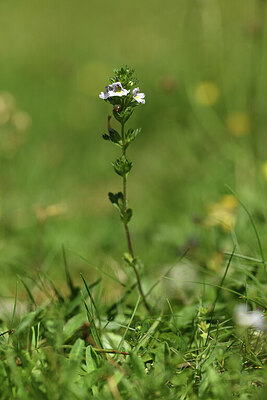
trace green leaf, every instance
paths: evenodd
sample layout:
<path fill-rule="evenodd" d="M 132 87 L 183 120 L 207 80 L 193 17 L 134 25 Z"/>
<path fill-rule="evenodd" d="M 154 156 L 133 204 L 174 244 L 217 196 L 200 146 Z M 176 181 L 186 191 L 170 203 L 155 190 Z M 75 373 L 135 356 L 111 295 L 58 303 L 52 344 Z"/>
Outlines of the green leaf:
<path fill-rule="evenodd" d="M 126 139 L 128 143 L 132 142 L 141 131 L 141 128 L 136 128 L 138 129 L 129 129 L 127 133 L 126 134 Z"/>
<path fill-rule="evenodd" d="M 78 338 L 74 344 L 70 352 L 69 359 L 69 363 L 71 368 L 74 369 L 79 367 L 82 359 L 83 354 L 84 340 Z"/>
<path fill-rule="evenodd" d="M 116 208 L 120 211 L 124 210 L 123 209 L 123 193 L 121 192 L 115 193 L 109 192 L 108 195 L 109 199 L 115 208 Z"/>
<path fill-rule="evenodd" d="M 148 330 L 143 336 L 141 340 L 140 339 L 135 349 L 135 351 L 138 352 L 141 347 L 145 348 L 147 345 L 149 341 L 149 340 L 153 335 L 161 321 L 163 312 L 159 316 Z"/>
<path fill-rule="evenodd" d="M 123 115 L 123 119 L 125 123 L 128 119 L 129 119 L 133 112 L 133 108 L 132 107 L 128 107 L 124 110 Z"/>
<path fill-rule="evenodd" d="M 130 209 L 125 210 L 127 211 L 121 210 L 121 212 L 120 217 L 123 223 L 127 224 L 126 225 L 130 222 L 132 215 L 132 209 L 128 208 Z"/>
<path fill-rule="evenodd" d="M 130 221 L 133 215 L 133 210 L 131 208 L 127 208 L 126 212 L 126 216 L 125 220 L 126 218 L 126 220 L 127 225 Z"/>
<path fill-rule="evenodd" d="M 81 326 L 84 322 L 85 321 L 85 317 L 83 313 L 80 313 L 75 315 L 67 321 L 63 328 L 64 340 L 65 341 L 71 337 Z"/>
<path fill-rule="evenodd" d="M 121 137 L 119 133 L 114 129 L 113 128 L 109 128 L 108 131 L 110 133 L 106 134 L 103 134 L 102 136 L 104 140 L 109 140 L 116 144 L 121 145 Z"/>
<path fill-rule="evenodd" d="M 111 139 L 109 135 L 107 134 L 103 134 L 102 136 L 104 140 L 110 140 Z"/>
<path fill-rule="evenodd" d="M 134 69 L 129 68 L 127 65 L 123 66 L 124 67 L 114 69 L 114 77 L 110 78 L 110 83 L 121 82 L 122 86 L 127 89 L 131 89 L 134 85 L 136 85 L 138 81 L 134 76 Z"/>
<path fill-rule="evenodd" d="M 20 323 L 15 333 L 18 334 L 26 330 L 26 329 L 30 329 L 30 328 L 38 323 L 44 317 L 45 313 L 45 305 L 43 305 L 39 307 L 34 311 L 27 314 L 25 316 Z"/>
<path fill-rule="evenodd" d="M 120 122 L 124 122 L 125 123 L 129 119 L 133 112 L 133 107 L 130 107 L 130 106 L 123 109 L 121 111 L 115 112 L 113 110 L 113 114 L 115 118 L 116 119 Z"/>
<path fill-rule="evenodd" d="M 86 362 L 87 372 L 90 373 L 97 369 L 99 365 L 99 358 L 97 354 L 91 345 L 88 345 L 86 348 Z"/>
<path fill-rule="evenodd" d="M 126 262 L 129 266 L 133 266 L 132 265 L 134 261 L 134 258 L 127 252 L 125 252 L 123 256 L 124 261 L 126 261 Z"/>
<path fill-rule="evenodd" d="M 163 342 L 158 345 L 155 351 L 155 360 L 154 364 L 155 374 L 158 375 L 162 374 L 164 367 L 167 363 L 167 357 L 169 353 L 169 350 L 168 346 L 166 342 Z"/>
<path fill-rule="evenodd" d="M 121 176 L 126 176 L 130 171 L 132 167 L 132 162 L 130 162 L 123 154 L 121 157 L 117 159 L 114 163 L 112 163 L 114 169 L 117 174 Z"/>
<path fill-rule="evenodd" d="M 109 137 L 111 141 L 117 144 L 120 142 L 121 138 L 120 134 L 115 130 L 110 128 L 109 131 Z"/>
<path fill-rule="evenodd" d="M 144 378 L 146 375 L 145 369 L 145 365 L 141 358 L 134 352 L 133 351 L 130 355 L 130 360 L 134 373 L 140 378 Z"/>

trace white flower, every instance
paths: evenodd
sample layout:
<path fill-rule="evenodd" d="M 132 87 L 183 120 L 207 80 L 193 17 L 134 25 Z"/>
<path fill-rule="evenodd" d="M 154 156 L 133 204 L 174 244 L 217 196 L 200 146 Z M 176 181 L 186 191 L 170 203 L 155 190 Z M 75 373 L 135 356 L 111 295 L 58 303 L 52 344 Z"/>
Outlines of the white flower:
<path fill-rule="evenodd" d="M 123 88 L 121 83 L 120 82 L 116 82 L 112 84 L 105 87 L 106 91 L 107 92 L 101 92 L 99 96 L 100 98 L 105 100 L 109 98 L 110 97 L 121 97 L 127 95 L 129 92 L 130 91 Z"/>
<path fill-rule="evenodd" d="M 99 98 L 106 100 L 109 96 L 108 93 L 107 89 L 105 93 L 103 92 L 100 93 Z"/>
<path fill-rule="evenodd" d="M 139 87 L 138 87 L 134 89 L 133 88 L 132 94 L 133 98 L 139 103 L 145 104 L 145 95 L 144 93 L 140 93 Z"/>
<path fill-rule="evenodd" d="M 244 304 L 240 304 L 235 307 L 234 317 L 237 324 L 244 327 L 251 327 L 264 331 L 265 329 L 265 323 L 263 314 L 259 311 L 248 311 L 246 305 Z"/>

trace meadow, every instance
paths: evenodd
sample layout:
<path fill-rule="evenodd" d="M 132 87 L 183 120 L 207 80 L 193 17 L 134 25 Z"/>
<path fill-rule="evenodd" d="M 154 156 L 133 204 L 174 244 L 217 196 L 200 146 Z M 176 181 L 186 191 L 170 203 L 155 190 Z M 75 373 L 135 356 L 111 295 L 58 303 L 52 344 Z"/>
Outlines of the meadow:
<path fill-rule="evenodd" d="M 123 2 L 54 0 L 40 1 L 2 0 L 0 6 L 0 232 L 0 399 L 213 399 L 264 399 L 266 340 L 264 317 L 266 310 L 267 216 L 266 209 L 267 187 L 267 116 L 265 109 L 267 86 L 266 66 L 267 60 L 266 1 L 180 0 Z M 119 155 L 119 148 L 103 140 L 102 135 L 107 133 L 107 117 L 112 114 L 112 107 L 99 98 L 115 69 L 127 65 L 135 69 L 141 91 L 146 94 L 146 104 L 136 107 L 128 127 L 143 128 L 127 152 L 134 165 L 128 180 L 128 200 L 134 211 L 130 225 L 132 241 L 138 260 L 138 269 L 150 311 L 146 309 L 137 288 L 135 274 L 123 255 L 127 250 L 125 235 L 116 211 L 109 201 L 107 193 L 121 190 L 121 180 L 113 173 L 111 164 Z M 112 118 L 112 127 L 119 129 L 118 121 Z"/>

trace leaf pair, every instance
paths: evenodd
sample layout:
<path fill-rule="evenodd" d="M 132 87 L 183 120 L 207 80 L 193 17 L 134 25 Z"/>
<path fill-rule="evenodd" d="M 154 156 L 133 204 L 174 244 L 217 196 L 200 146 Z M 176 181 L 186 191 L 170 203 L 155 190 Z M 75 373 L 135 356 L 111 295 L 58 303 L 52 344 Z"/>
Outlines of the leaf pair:
<path fill-rule="evenodd" d="M 117 111 L 115 107 L 113 110 L 113 114 L 115 119 L 122 123 L 126 123 L 128 119 L 129 119 L 133 112 L 133 107 L 131 106 L 129 106 Z"/>
<path fill-rule="evenodd" d="M 124 206 L 124 202 L 123 193 L 121 192 L 115 193 L 109 192 L 108 195 L 109 199 L 113 205 L 113 206 L 119 210 L 121 219 L 126 226 L 130 221 L 132 216 L 132 209 L 127 207 L 125 211 Z"/>
<path fill-rule="evenodd" d="M 109 140 L 116 144 L 120 145 L 120 146 L 122 145 L 121 138 L 120 134 L 114 129 L 113 128 L 109 128 L 108 130 L 108 134 L 103 134 L 102 136 L 104 140 Z"/>
<path fill-rule="evenodd" d="M 121 176 L 127 176 L 127 175 L 130 171 L 132 167 L 132 162 L 129 161 L 125 156 L 126 155 L 122 155 L 122 156 L 112 163 L 112 165 L 116 173 Z"/>

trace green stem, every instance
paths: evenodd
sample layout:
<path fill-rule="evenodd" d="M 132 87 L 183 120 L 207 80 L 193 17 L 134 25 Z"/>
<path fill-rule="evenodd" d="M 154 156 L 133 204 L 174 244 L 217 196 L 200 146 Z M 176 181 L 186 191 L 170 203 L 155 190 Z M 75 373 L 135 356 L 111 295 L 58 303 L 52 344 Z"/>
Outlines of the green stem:
<path fill-rule="evenodd" d="M 146 300 L 146 299 L 141 283 L 141 281 L 139 273 L 134 262 L 133 263 L 133 268 L 136 276 L 139 292 L 146 308 L 149 313 L 151 310 L 149 305 Z M 128 250 L 133 260 L 135 259 L 129 228 L 127 222 L 124 222 L 124 225 L 126 237 L 128 248 Z M 123 175 L 123 209 L 124 213 L 126 213 L 127 207 L 127 179 L 126 175 Z M 122 148 L 122 155 L 126 157 L 125 135 L 124 128 L 124 122 L 121 122 L 121 126 Z"/>

